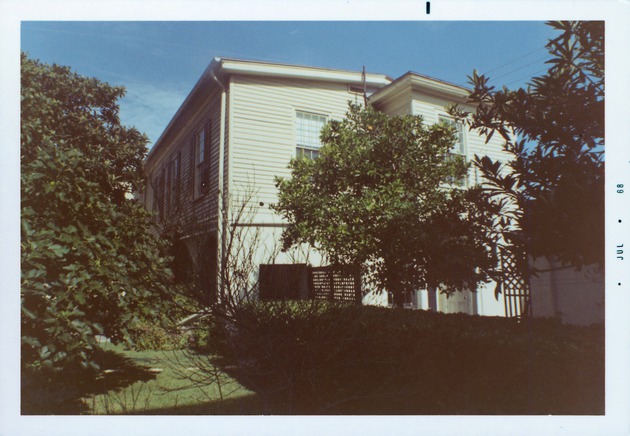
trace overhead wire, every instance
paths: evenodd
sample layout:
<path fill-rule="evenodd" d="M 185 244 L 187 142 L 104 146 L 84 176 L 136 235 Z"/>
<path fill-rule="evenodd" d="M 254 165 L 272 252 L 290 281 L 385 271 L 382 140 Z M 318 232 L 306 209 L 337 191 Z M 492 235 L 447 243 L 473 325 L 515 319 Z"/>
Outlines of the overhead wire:
<path fill-rule="evenodd" d="M 531 78 L 537 75 L 538 74 L 548 71 L 548 68 L 545 68 L 538 70 L 525 76 L 522 76 L 518 78 L 506 83 L 505 86 L 515 83 L 527 78 Z"/>
<path fill-rule="evenodd" d="M 514 73 L 522 70 L 532 65 L 539 63 L 543 60 L 549 59 L 548 58 L 548 56 L 544 56 L 546 57 L 539 58 L 518 68 L 511 70 L 506 73 L 501 74 L 495 77 L 494 78 L 494 79 L 498 79 L 502 77 L 508 76 Z"/>
<path fill-rule="evenodd" d="M 545 46 L 541 46 L 525 54 L 519 56 L 499 66 L 486 71 L 486 75 L 487 74 L 497 71 L 504 67 L 510 65 L 531 55 L 541 50 L 546 49 L 546 47 Z"/>
<path fill-rule="evenodd" d="M 516 64 L 525 59 L 542 50 L 546 50 L 546 46 L 542 46 L 512 59 L 511 60 L 489 70 L 482 72 L 487 76 L 494 72 L 504 69 L 508 66 Z M 498 79 L 508 77 L 514 74 L 551 57 L 548 54 L 542 57 L 539 57 L 532 61 L 520 66 L 519 67 L 490 78 L 493 82 Z M 504 85 L 506 86 L 518 82 L 524 79 L 532 77 L 534 75 L 547 70 L 547 68 L 532 73 L 528 73 L 527 75 L 511 80 Z"/>

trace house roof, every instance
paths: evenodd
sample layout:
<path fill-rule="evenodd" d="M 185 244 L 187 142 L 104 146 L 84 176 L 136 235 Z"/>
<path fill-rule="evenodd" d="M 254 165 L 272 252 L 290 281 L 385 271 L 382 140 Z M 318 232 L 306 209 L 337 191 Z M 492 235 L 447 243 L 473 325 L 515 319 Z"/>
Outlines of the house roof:
<path fill-rule="evenodd" d="M 370 96 L 369 100 L 373 104 L 377 104 L 383 102 L 392 98 L 408 89 L 421 91 L 430 94 L 451 99 L 457 102 L 465 102 L 466 98 L 470 92 L 467 88 L 434 78 L 409 71 L 386 86 L 380 89 Z"/>
<path fill-rule="evenodd" d="M 362 84 L 363 83 L 362 72 L 348 70 L 344 70 L 278 63 L 259 61 L 254 61 L 225 58 L 214 58 L 220 64 L 218 74 L 233 74 L 254 75 L 323 81 L 327 81 Z M 366 85 L 371 86 L 380 87 L 385 86 L 391 83 L 392 79 L 385 74 L 366 73 Z"/>
<path fill-rule="evenodd" d="M 183 124 L 182 120 L 186 115 L 192 111 L 195 106 L 194 102 L 199 101 L 204 92 L 208 93 L 216 86 L 223 86 L 219 81 L 215 72 L 217 68 L 218 58 L 214 58 L 197 82 L 168 124 L 154 145 L 150 150 L 144 162 L 149 163 L 159 152 L 164 142 L 175 132 L 177 127 Z"/>

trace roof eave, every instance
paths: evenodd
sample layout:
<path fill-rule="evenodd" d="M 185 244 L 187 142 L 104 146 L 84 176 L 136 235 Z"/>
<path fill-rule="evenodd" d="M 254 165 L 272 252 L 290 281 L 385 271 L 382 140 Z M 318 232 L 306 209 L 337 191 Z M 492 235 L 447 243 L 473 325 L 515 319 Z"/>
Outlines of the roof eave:
<path fill-rule="evenodd" d="M 188 108 L 190 102 L 203 90 L 207 83 L 212 82 L 214 76 L 215 78 L 222 59 L 214 57 L 212 60 L 183 102 L 179 107 L 177 111 L 168 124 L 149 152 L 144 162 L 149 162 L 158 152 L 161 147 L 161 143 L 168 137 L 173 127 L 178 121 L 182 115 Z"/>
<path fill-rule="evenodd" d="M 465 103 L 470 91 L 466 88 L 412 72 L 408 72 L 394 81 L 389 85 L 375 92 L 370 98 L 370 103 L 377 104 L 392 99 L 404 89 L 409 88 L 413 91 L 419 91 L 440 97 L 451 99 L 456 102 Z"/>
<path fill-rule="evenodd" d="M 259 76 L 275 77 L 321 81 L 342 82 L 354 84 L 359 84 L 363 82 L 362 72 L 331 69 L 265 62 L 251 61 L 246 61 L 234 59 L 222 59 L 221 64 L 221 72 L 227 74 L 235 74 Z M 385 86 L 391 83 L 392 79 L 385 74 L 366 73 L 365 77 L 366 81 L 366 85 L 380 87 Z"/>

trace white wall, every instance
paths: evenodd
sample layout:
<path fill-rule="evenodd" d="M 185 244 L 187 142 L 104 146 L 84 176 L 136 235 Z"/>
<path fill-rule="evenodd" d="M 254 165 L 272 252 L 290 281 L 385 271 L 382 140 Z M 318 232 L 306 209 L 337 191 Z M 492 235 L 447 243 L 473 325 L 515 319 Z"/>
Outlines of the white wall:
<path fill-rule="evenodd" d="M 493 280 L 491 282 L 480 286 L 477 292 L 477 314 L 485 316 L 505 316 L 504 296 L 501 293 L 497 299 L 494 295 L 496 284 Z"/>
<path fill-rule="evenodd" d="M 362 302 L 363 305 L 375 306 L 386 307 L 388 306 L 388 297 L 387 292 L 382 292 L 370 291 L 363 297 Z"/>
<path fill-rule="evenodd" d="M 350 93 L 345 83 L 336 83 L 256 77 L 233 77 L 230 86 L 230 182 L 231 192 L 236 195 L 253 186 L 256 195 L 254 201 L 258 206 L 258 221 L 266 223 L 279 222 L 279 217 L 269 209 L 269 205 L 277 201 L 277 191 L 275 187 L 275 176 L 290 177 L 288 166 L 290 160 L 296 153 L 295 121 L 297 110 L 323 115 L 329 119 L 343 119 L 348 109 L 348 102 L 357 100 L 356 94 Z"/>
<path fill-rule="evenodd" d="M 467 291 L 456 294 L 447 299 L 445 295 L 437 295 L 437 310 L 446 313 L 451 313 L 464 312 L 472 315 L 493 316 L 505 316 L 505 311 L 502 294 L 498 299 L 494 297 L 495 282 L 492 282 L 480 285 L 475 293 Z M 425 310 L 430 310 L 428 290 L 421 290 L 416 292 L 414 300 L 415 308 Z"/>
<path fill-rule="evenodd" d="M 538 258 L 533 264 L 539 270 L 553 270 L 539 273 L 530 279 L 531 296 L 533 316 L 542 317 L 559 317 L 564 323 L 582 325 L 586 325 L 605 321 L 605 292 L 604 273 L 595 265 L 584 266 L 580 272 L 574 268 L 568 268 L 556 269 L 562 265 L 546 258 Z"/>

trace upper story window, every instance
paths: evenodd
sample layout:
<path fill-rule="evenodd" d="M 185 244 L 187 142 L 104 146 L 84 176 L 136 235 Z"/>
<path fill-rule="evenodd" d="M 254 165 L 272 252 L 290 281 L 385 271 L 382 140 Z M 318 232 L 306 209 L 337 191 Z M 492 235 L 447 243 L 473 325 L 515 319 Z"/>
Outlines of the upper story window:
<path fill-rule="evenodd" d="M 197 134 L 196 149 L 196 165 L 200 165 L 204 162 L 205 154 L 205 139 L 206 131 L 205 133 L 205 127 Z"/>
<path fill-rule="evenodd" d="M 456 139 L 455 143 L 451 149 L 449 153 L 457 155 L 466 156 L 465 144 L 464 139 L 464 133 L 462 124 L 448 117 L 440 116 L 439 118 L 439 122 L 455 127 L 456 131 Z"/>
<path fill-rule="evenodd" d="M 152 201 L 152 209 L 156 214 L 161 212 L 160 202 L 161 194 L 159 186 L 160 186 L 160 177 L 156 177 L 151 181 L 151 186 L 153 194 Z"/>
<path fill-rule="evenodd" d="M 164 208 L 165 186 L 165 172 L 163 168 L 159 176 L 155 177 L 152 184 L 153 194 L 153 206 L 152 208 L 159 218 L 164 218 Z"/>
<path fill-rule="evenodd" d="M 178 152 L 170 162 L 169 165 L 169 186 L 170 190 L 169 199 L 170 200 L 169 209 L 171 213 L 176 211 L 179 209 L 180 201 L 180 153 Z"/>
<path fill-rule="evenodd" d="M 191 172 L 193 183 L 193 197 L 196 198 L 206 192 L 209 182 L 208 172 L 209 146 L 209 139 L 210 133 L 207 125 L 203 125 L 205 126 L 195 134 L 193 142 L 193 156 L 191 160 Z"/>
<path fill-rule="evenodd" d="M 322 115 L 298 111 L 296 113 L 296 154 L 298 158 L 304 156 L 311 159 L 316 158 L 319 154 L 319 149 L 321 148 L 320 135 L 322 129 L 326 123 L 327 117 Z"/>
<path fill-rule="evenodd" d="M 466 149 L 464 129 L 462 123 L 458 122 L 451 118 L 444 116 L 439 116 L 439 122 L 455 127 L 456 131 L 456 137 L 455 142 L 449 151 L 447 157 L 450 159 L 463 159 L 466 163 Z M 453 180 L 450 182 L 460 186 L 465 186 L 467 181 L 466 175 L 461 180 Z"/>

